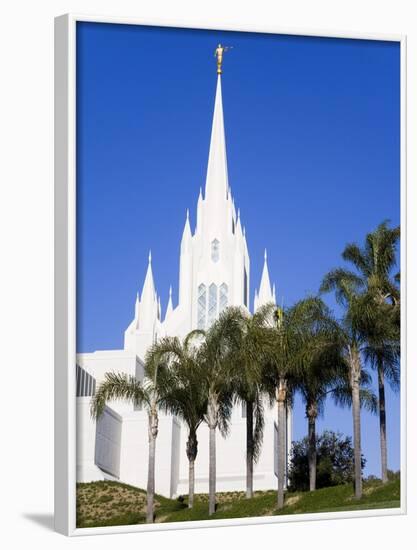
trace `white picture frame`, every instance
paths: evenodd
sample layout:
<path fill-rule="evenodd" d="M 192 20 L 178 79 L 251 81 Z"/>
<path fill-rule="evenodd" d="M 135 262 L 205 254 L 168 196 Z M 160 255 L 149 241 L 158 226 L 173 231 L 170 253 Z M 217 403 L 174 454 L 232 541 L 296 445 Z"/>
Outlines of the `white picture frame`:
<path fill-rule="evenodd" d="M 63 534 L 70 536 L 177 529 L 270 523 L 405 514 L 406 510 L 406 353 L 406 305 L 402 305 L 401 413 L 401 507 L 397 509 L 323 513 L 286 516 L 188 522 L 173 524 L 162 524 L 85 528 L 76 528 L 76 448 L 75 367 L 76 289 L 76 189 L 75 151 L 76 139 L 76 22 L 89 22 L 169 27 L 215 29 L 219 27 L 203 27 L 179 21 L 146 21 L 134 18 L 108 17 L 67 14 L 55 18 L 55 357 L 55 530 Z M 401 225 L 402 229 L 401 248 L 401 287 L 402 303 L 406 304 L 407 271 L 406 266 L 406 36 L 400 35 L 333 33 L 308 29 L 292 29 L 276 27 L 255 28 L 238 26 L 240 27 L 222 27 L 221 30 L 341 38 L 393 41 L 399 42 L 401 51 Z"/>

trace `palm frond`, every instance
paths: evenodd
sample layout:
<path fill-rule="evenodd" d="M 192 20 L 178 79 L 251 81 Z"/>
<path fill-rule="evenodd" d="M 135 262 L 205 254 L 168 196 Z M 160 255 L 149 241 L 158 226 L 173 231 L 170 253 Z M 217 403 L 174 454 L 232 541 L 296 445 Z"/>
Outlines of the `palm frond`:
<path fill-rule="evenodd" d="M 320 288 L 320 293 L 326 293 L 334 291 L 335 293 L 336 301 L 343 306 L 347 307 L 351 301 L 353 296 L 364 289 L 364 283 L 360 276 L 357 275 L 351 271 L 341 268 L 336 268 L 327 273 L 323 279 Z"/>
<path fill-rule="evenodd" d="M 98 419 L 102 414 L 107 402 L 115 400 L 126 400 L 131 401 L 134 405 L 138 405 L 149 402 L 149 395 L 145 387 L 133 376 L 122 373 L 110 372 L 105 374 L 104 380 L 99 386 L 91 402 L 90 411 L 93 418 Z"/>
<path fill-rule="evenodd" d="M 261 453 L 264 431 L 264 427 L 265 423 L 264 418 L 264 410 L 262 396 L 261 394 L 258 394 L 253 404 L 254 423 L 253 442 L 253 452 L 252 456 L 255 463 L 258 462 Z"/>
<path fill-rule="evenodd" d="M 342 258 L 346 261 L 350 262 L 356 267 L 358 271 L 368 276 L 371 274 L 372 268 L 369 264 L 367 256 L 365 252 L 355 243 L 349 243 L 345 248 L 342 254 Z"/>

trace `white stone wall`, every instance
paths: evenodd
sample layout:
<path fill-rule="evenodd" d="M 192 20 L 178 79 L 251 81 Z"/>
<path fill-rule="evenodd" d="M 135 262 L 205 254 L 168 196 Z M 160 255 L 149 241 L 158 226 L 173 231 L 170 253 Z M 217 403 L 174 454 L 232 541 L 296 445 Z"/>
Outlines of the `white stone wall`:
<path fill-rule="evenodd" d="M 91 418 L 90 411 L 90 397 L 76 397 L 76 472 L 77 482 L 87 482 L 100 480 L 104 478 L 103 473 L 95 463 L 96 422 Z"/>
<path fill-rule="evenodd" d="M 106 407 L 103 413 L 97 421 L 96 426 L 95 459 L 95 464 L 105 472 L 117 478 L 120 478 L 121 435 L 122 429 L 122 417 L 109 407 Z"/>

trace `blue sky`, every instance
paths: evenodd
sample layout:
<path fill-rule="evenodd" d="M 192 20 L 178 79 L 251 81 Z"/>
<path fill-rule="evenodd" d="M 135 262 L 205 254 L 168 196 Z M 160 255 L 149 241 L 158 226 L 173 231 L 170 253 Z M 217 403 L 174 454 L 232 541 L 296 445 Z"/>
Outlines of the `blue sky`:
<path fill-rule="evenodd" d="M 222 85 L 228 159 L 229 181 L 246 230 L 251 263 L 251 305 L 255 286 L 259 285 L 266 246 L 271 279 L 276 283 L 278 296 L 287 305 L 317 290 L 326 271 L 343 263 L 340 256 L 346 242 L 361 241 L 385 218 L 398 225 L 400 218 L 400 54 L 399 43 L 178 29 L 90 23 L 77 23 L 77 352 L 122 348 L 124 331 L 132 318 L 136 293 L 141 290 L 147 265 L 148 251 L 152 249 L 154 276 L 164 312 L 171 283 L 175 307 L 178 295 L 179 247 L 187 207 L 194 227 L 196 203 L 200 186 L 204 187 L 216 82 L 214 50 L 219 41 L 234 48 L 225 55 Z M 399 469 L 399 395 L 387 390 L 389 467 Z M 379 472 L 378 418 L 363 413 L 363 450 L 367 459 L 366 474 Z M 351 411 L 338 409 L 329 403 L 318 429 L 330 428 L 351 435 Z M 306 435 L 306 422 L 302 406 L 298 400 L 295 407 L 294 440 Z"/>

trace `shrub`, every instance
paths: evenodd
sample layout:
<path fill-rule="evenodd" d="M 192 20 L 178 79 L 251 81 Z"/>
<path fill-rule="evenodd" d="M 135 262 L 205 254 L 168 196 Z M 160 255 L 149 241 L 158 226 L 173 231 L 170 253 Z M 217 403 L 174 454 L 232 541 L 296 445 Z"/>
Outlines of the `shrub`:
<path fill-rule="evenodd" d="M 400 480 L 400 470 L 395 471 L 391 470 L 388 469 L 387 473 L 389 481 Z"/>
<path fill-rule="evenodd" d="M 325 431 L 316 439 L 317 455 L 317 465 L 316 488 L 328 487 L 352 482 L 354 478 L 354 452 L 351 438 L 340 433 L 336 433 L 332 431 Z M 306 437 L 301 440 L 293 443 L 291 457 L 289 472 L 289 490 L 296 491 L 298 490 L 305 491 L 309 489 L 308 444 L 308 438 Z M 362 455 L 362 470 L 366 462 Z"/>

